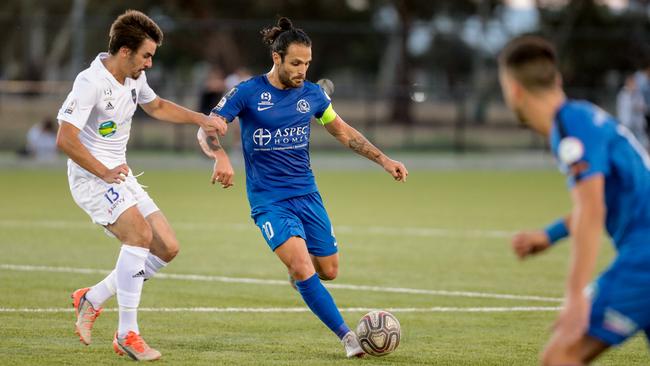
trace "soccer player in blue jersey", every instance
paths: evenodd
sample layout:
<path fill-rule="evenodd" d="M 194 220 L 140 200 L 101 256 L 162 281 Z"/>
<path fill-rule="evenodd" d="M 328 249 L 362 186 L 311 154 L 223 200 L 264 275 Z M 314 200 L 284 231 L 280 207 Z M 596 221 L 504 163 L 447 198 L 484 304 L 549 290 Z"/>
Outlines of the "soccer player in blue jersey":
<path fill-rule="evenodd" d="M 564 93 L 553 47 L 544 39 L 525 35 L 515 39 L 506 46 L 499 56 L 499 76 L 506 103 L 526 125 L 547 138 L 561 171 L 566 174 L 573 204 L 573 208 L 570 214 L 555 221 L 542 230 L 523 231 L 515 235 L 512 241 L 514 251 L 521 259 L 545 250 L 564 237 L 571 236 L 570 266 L 566 284 L 564 305 L 555 324 L 553 333 L 542 355 L 543 365 L 579 365 L 588 364 L 610 347 L 620 344 L 640 330 L 650 337 L 650 159 L 629 131 L 600 108 L 588 102 L 569 100 Z M 588 287 L 595 268 L 597 255 L 603 229 L 607 230 L 617 250 L 617 256 L 609 267 Z"/>
<path fill-rule="evenodd" d="M 274 66 L 268 73 L 251 78 L 229 91 L 213 110 L 214 114 L 229 122 L 238 116 L 241 124 L 241 137 L 246 170 L 247 190 L 252 217 L 270 247 L 285 265 L 305 303 L 342 341 L 348 357 L 360 356 L 364 354 L 353 331 L 346 325 L 330 294 L 320 280 L 332 280 L 337 277 L 339 260 L 337 244 L 332 226 L 318 191 L 310 165 L 309 148 L 310 122 L 313 117 L 344 145 L 382 166 L 395 180 L 405 182 L 408 174 L 404 164 L 389 158 L 336 114 L 328 96 L 320 86 L 306 80 L 306 73 L 312 60 L 310 39 L 304 31 L 293 27 L 289 19 L 280 17 L 277 26 L 262 30 L 263 40 L 270 48 Z M 215 136 L 207 136 L 199 129 L 199 140 L 206 155 L 222 154 L 222 158 L 216 157 L 213 179 L 226 187 L 232 185 L 232 168 Z"/>

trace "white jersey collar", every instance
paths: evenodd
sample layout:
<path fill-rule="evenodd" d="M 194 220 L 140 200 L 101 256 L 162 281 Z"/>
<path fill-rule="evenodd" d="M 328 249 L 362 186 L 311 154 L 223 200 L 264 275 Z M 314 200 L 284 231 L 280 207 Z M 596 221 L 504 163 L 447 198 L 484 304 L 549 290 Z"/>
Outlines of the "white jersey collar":
<path fill-rule="evenodd" d="M 129 77 L 126 77 L 124 84 L 117 81 L 113 74 L 107 69 L 102 61 L 110 56 L 107 52 L 100 52 L 91 64 L 91 67 L 95 68 L 101 73 L 105 74 L 106 77 L 115 85 L 123 88 L 127 87 Z"/>

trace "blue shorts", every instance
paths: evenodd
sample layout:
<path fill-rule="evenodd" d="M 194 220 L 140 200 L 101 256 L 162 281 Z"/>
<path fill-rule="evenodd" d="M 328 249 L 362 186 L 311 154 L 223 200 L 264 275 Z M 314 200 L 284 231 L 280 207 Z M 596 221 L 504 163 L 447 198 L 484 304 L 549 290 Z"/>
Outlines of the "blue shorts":
<path fill-rule="evenodd" d="M 640 250 L 629 250 L 633 247 L 626 248 L 625 253 L 620 253 L 612 264 L 598 279 L 595 283 L 590 322 L 588 334 L 610 345 L 618 345 L 639 331 L 645 331 L 646 337 L 650 337 L 650 255 L 649 244 L 645 242 L 645 247 L 641 245 L 634 245 Z"/>
<path fill-rule="evenodd" d="M 252 217 L 272 251 L 294 236 L 302 237 L 306 242 L 308 252 L 312 255 L 319 257 L 332 255 L 338 252 L 337 244 L 332 225 L 324 206 L 319 192 L 314 192 L 306 195 L 291 198 L 257 208 L 252 212 Z"/>

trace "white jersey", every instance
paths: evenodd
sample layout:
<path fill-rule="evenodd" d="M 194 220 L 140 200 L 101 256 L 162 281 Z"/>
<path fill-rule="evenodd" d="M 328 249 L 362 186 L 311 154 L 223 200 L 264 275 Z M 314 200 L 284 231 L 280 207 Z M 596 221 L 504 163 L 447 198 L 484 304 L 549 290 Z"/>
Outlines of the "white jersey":
<path fill-rule="evenodd" d="M 101 60 L 109 57 L 108 53 L 100 53 L 86 70 L 82 71 L 75 79 L 72 90 L 67 97 L 57 116 L 58 120 L 68 122 L 80 129 L 79 139 L 92 155 L 110 169 L 126 162 L 126 147 L 129 139 L 132 119 L 138 104 L 147 104 L 156 98 L 155 92 L 148 86 L 144 70 L 137 79 L 126 78 L 124 84 L 120 84 L 106 68 Z"/>

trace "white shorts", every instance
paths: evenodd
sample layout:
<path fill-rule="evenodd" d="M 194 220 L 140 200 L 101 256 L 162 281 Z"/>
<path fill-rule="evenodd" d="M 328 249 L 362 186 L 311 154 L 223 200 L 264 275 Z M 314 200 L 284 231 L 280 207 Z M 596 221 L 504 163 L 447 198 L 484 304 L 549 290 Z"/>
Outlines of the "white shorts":
<path fill-rule="evenodd" d="M 74 200 L 91 218 L 94 223 L 104 226 L 115 223 L 121 214 L 127 209 L 135 205 L 144 217 L 160 210 L 130 171 L 125 181 L 119 184 L 110 184 L 106 182 L 69 160 L 68 165 L 68 177 L 71 194 Z"/>

